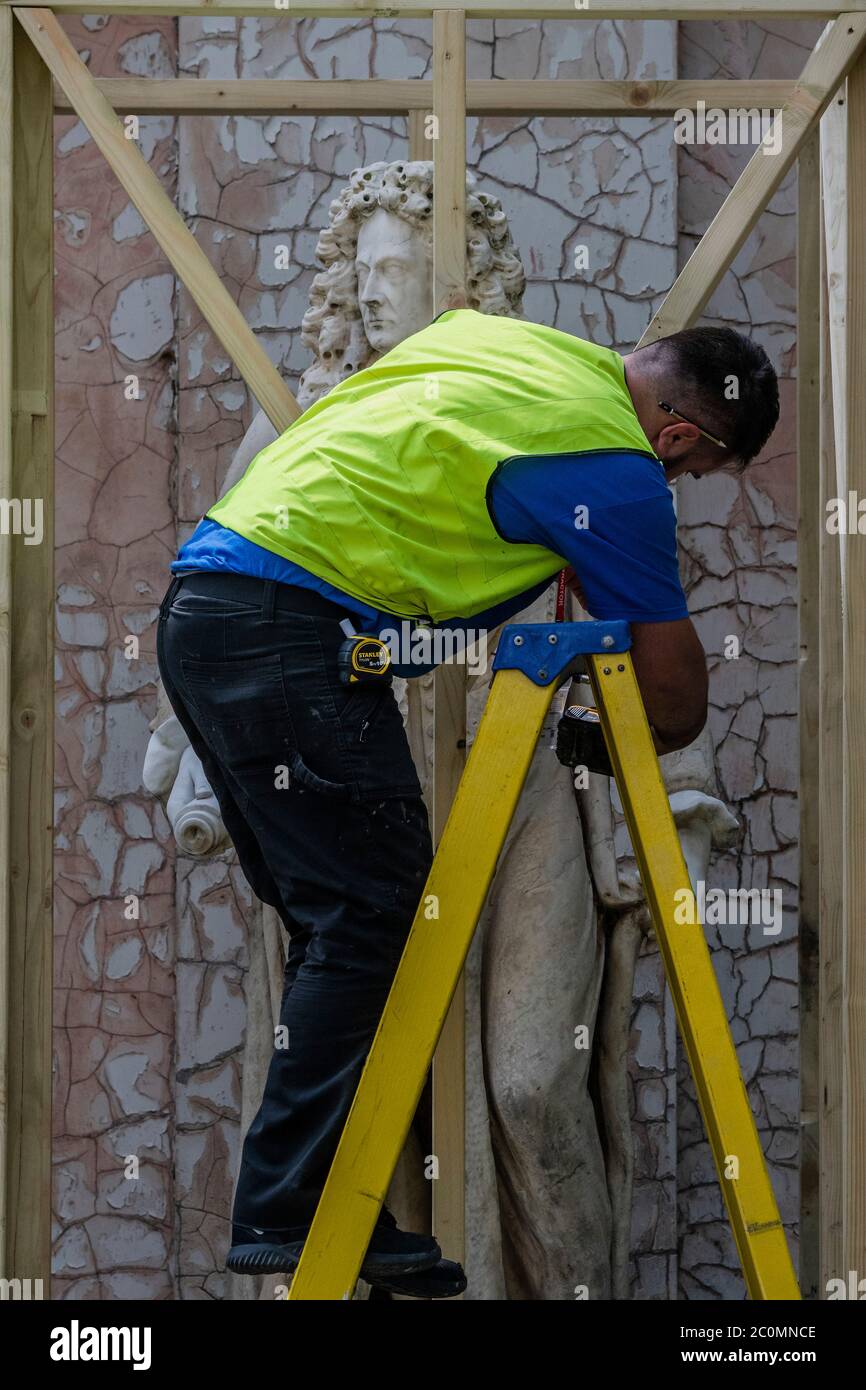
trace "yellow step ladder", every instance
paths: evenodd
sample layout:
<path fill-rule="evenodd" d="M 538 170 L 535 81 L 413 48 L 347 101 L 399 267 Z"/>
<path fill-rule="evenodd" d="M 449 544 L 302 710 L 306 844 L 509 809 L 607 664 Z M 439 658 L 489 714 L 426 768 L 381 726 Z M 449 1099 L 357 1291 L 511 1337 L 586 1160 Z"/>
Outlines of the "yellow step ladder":
<path fill-rule="evenodd" d="M 701 923 L 683 926 L 674 920 L 679 891 L 691 887 L 631 660 L 628 624 L 621 622 L 507 625 L 499 641 L 489 697 L 290 1290 L 289 1300 L 346 1300 L 352 1296 L 362 1261 L 401 1151 L 553 696 L 566 679 L 584 670 L 589 676 L 700 1104 L 750 1297 L 754 1299 L 800 1299 L 799 1290 Z"/>

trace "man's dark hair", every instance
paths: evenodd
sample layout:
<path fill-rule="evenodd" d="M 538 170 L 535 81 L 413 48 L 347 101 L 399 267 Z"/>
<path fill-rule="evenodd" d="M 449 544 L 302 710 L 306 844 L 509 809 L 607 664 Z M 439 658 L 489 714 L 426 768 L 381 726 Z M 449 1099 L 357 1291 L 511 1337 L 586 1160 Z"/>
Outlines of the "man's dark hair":
<path fill-rule="evenodd" d="M 664 401 L 728 445 L 728 456 L 742 470 L 763 449 L 780 416 L 777 375 L 765 351 L 754 341 L 728 327 L 696 327 L 677 332 L 638 350 L 641 357 L 648 356 L 648 372 Z"/>

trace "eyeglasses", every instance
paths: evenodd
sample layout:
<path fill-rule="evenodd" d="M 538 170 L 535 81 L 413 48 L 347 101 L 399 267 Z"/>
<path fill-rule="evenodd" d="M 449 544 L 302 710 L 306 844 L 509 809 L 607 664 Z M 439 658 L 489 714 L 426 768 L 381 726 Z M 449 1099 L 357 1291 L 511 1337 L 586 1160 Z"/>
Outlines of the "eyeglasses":
<path fill-rule="evenodd" d="M 698 429 L 699 433 L 707 438 L 717 445 L 726 450 L 729 448 L 724 441 L 705 430 L 673 408 L 671 405 L 663 401 L 659 400 L 656 405 L 668 414 L 675 416 L 684 422 L 692 425 Z"/>

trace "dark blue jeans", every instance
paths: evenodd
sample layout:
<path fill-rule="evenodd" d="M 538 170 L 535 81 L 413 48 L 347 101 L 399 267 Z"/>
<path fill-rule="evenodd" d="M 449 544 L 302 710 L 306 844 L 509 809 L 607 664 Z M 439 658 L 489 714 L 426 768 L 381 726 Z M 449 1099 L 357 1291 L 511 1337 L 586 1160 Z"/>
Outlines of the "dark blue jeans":
<path fill-rule="evenodd" d="M 234 1205 L 234 1221 L 266 1229 L 305 1223 L 315 1210 L 433 858 L 427 816 L 400 714 L 391 689 L 364 684 L 351 690 L 338 679 L 337 652 L 343 638 L 338 607 L 285 585 L 234 575 L 204 574 L 174 579 L 161 605 L 157 655 L 166 693 L 205 769 L 246 877 L 257 896 L 277 910 L 290 937 L 279 1030 L 259 1111 L 245 1139 Z"/>

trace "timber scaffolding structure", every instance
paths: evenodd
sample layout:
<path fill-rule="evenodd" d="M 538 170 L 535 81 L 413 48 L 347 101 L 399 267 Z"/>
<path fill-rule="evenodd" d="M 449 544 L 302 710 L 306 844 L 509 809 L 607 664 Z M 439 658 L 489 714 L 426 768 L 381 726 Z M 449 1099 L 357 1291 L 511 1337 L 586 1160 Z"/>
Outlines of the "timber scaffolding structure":
<path fill-rule="evenodd" d="M 53 536 L 53 115 L 76 112 L 266 414 L 281 432 L 301 413 L 293 397 L 135 144 L 125 136 L 119 114 L 408 114 L 409 158 L 434 158 L 434 311 L 465 303 L 465 123 L 466 115 L 667 116 L 701 102 L 714 106 L 781 109 L 780 153 L 768 159 L 758 147 L 641 338 L 643 344 L 694 323 L 791 165 L 798 160 L 798 448 L 800 635 L 801 1285 L 804 1297 L 821 1297 L 828 1279 L 866 1273 L 866 707 L 863 697 L 866 654 L 866 540 L 829 534 L 823 520 L 829 498 L 866 495 L 866 2 L 840 7 L 831 0 L 687 0 L 663 5 L 643 0 L 542 0 L 406 1 L 389 5 L 321 0 L 187 0 L 58 0 L 50 10 L 0 2 L 0 498 L 43 498 L 45 537 Z M 7 524 L 0 536 L 0 1163 L 2 1276 L 49 1280 L 51 1233 L 53 722 L 53 543 L 26 546 Z M 57 21 L 63 13 L 198 16 L 433 18 L 433 71 L 431 80 L 94 80 Z M 465 21 L 493 19 L 824 19 L 828 24 L 798 81 L 465 80 Z M 464 999 L 457 990 L 434 1063 L 434 1143 L 441 1180 L 433 1185 L 433 1227 L 447 1256 L 461 1260 L 464 1246 Z M 435 675 L 434 838 L 438 841 L 463 767 L 465 732 L 464 669 L 446 664 Z M 819 120 L 837 92 L 833 112 L 838 169 L 850 171 L 843 197 L 821 217 Z M 427 142 L 426 113 L 438 117 L 438 137 Z"/>

